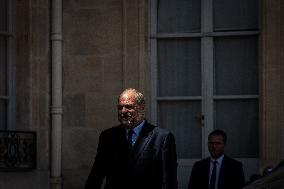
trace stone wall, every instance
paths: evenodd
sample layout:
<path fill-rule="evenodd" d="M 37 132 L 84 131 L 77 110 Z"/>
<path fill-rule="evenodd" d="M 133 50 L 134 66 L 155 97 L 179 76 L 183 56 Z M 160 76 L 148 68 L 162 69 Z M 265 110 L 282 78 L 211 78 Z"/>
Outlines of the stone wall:
<path fill-rule="evenodd" d="M 263 0 L 262 5 L 262 13 L 261 52 L 262 65 L 261 76 L 261 122 L 262 131 L 261 134 L 261 163 L 263 168 L 269 165 L 275 166 L 280 160 L 284 159 L 284 99 L 283 101 L 284 93 L 284 20 L 283 22 L 284 14 L 284 4 L 282 0 L 277 0 L 273 1 L 267 0 Z"/>
<path fill-rule="evenodd" d="M 70 189 L 82 188 L 88 175 L 96 154 L 96 149 L 100 132 L 105 129 L 114 126 L 118 124 L 116 107 L 117 101 L 117 97 L 124 88 L 133 87 L 140 89 L 147 94 L 148 84 L 147 50 L 147 5 L 145 1 L 137 0 L 99 0 L 95 1 L 91 0 L 64 0 L 63 5 L 63 105 L 64 109 L 63 120 L 62 172 L 63 176 L 63 188 Z"/>
<path fill-rule="evenodd" d="M 16 124 L 15 126 L 17 131 L 36 131 L 37 135 L 37 165 L 35 170 L 20 172 L 0 172 L 0 188 L 15 189 L 21 188 L 24 189 L 49 189 L 49 130 L 50 126 L 49 119 L 50 83 L 50 60 L 49 56 L 50 52 L 49 47 L 49 1 L 39 0 L 15 0 L 15 50 L 16 72 Z"/>
<path fill-rule="evenodd" d="M 99 135 L 102 130 L 118 124 L 116 116 L 116 99 L 118 95 L 124 88 L 133 87 L 140 89 L 149 98 L 149 80 L 148 17 L 148 0 L 63 0 L 63 132 L 62 161 L 63 188 L 70 189 L 82 188 L 92 165 L 96 150 Z M 16 130 L 31 130 L 37 132 L 37 169 L 26 172 L 0 172 L 0 188 L 49 189 L 50 150 L 50 87 L 51 83 L 50 44 L 50 1 L 42 0 L 15 0 L 16 6 L 15 24 L 16 38 Z M 262 0 L 261 59 L 261 90 L 260 94 L 261 110 L 261 137 L 261 166 L 274 165 L 284 158 L 284 103 L 283 99 L 284 89 L 284 21 L 284 4 L 282 0 Z"/>

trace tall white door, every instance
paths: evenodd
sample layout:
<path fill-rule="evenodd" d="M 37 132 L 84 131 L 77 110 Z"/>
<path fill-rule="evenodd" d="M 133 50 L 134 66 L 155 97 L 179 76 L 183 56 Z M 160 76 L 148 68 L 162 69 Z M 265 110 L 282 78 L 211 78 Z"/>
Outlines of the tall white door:
<path fill-rule="evenodd" d="M 151 15 L 150 19 L 151 39 L 151 115 L 152 121 L 161 127 L 168 129 L 175 135 L 179 165 L 178 170 L 179 188 L 186 188 L 192 167 L 194 162 L 208 156 L 207 143 L 207 136 L 214 129 L 218 128 L 224 130 L 228 136 L 228 141 L 225 152 L 232 157 L 236 158 L 243 162 L 247 180 L 252 173 L 257 173 L 259 156 L 258 145 L 258 131 L 259 127 L 258 118 L 258 84 L 259 80 L 258 55 L 258 38 L 259 34 L 258 21 L 258 0 L 151 0 L 150 5 Z"/>

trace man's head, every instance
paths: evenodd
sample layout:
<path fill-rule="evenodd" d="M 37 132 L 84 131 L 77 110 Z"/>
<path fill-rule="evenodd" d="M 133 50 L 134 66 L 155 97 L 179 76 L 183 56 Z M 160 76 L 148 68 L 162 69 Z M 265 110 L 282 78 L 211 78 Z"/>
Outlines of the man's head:
<path fill-rule="evenodd" d="M 224 154 L 225 146 L 227 138 L 226 133 L 224 131 L 220 130 L 215 130 L 211 132 L 208 137 L 208 149 L 213 159 L 217 159 L 219 157 L 223 154 Z"/>
<path fill-rule="evenodd" d="M 118 100 L 118 119 L 122 125 L 129 129 L 131 129 L 135 127 L 141 123 L 145 117 L 145 99 L 142 93 L 141 93 L 135 89 L 130 88 L 125 90 L 119 95 Z"/>

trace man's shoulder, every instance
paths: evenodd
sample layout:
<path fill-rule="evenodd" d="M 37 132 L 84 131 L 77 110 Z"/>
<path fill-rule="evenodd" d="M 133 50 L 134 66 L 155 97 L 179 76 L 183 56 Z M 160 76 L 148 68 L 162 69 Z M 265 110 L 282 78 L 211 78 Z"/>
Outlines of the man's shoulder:
<path fill-rule="evenodd" d="M 162 134 L 168 134 L 171 132 L 166 129 L 161 127 L 160 127 L 152 125 L 154 131 L 157 132 L 161 133 Z"/>
<path fill-rule="evenodd" d="M 195 164 L 205 164 L 209 162 L 210 162 L 210 158 L 208 157 L 206 158 L 205 158 L 195 162 Z"/>
<path fill-rule="evenodd" d="M 239 161 L 226 155 L 225 155 L 223 160 L 223 164 L 224 163 L 235 166 L 242 166 L 242 162 Z"/>
<path fill-rule="evenodd" d="M 147 133 L 151 133 L 154 135 L 152 136 L 166 138 L 169 136 L 172 138 L 174 138 L 174 135 L 168 130 L 158 126 L 156 126 L 146 121 L 144 127 L 144 131 Z"/>
<path fill-rule="evenodd" d="M 153 127 L 153 132 L 163 136 L 172 135 L 173 135 L 170 131 L 164 128 L 157 126 L 151 125 L 152 129 Z"/>
<path fill-rule="evenodd" d="M 196 170 L 207 170 L 207 169 L 210 164 L 209 165 L 210 161 L 210 158 L 206 158 L 202 159 L 198 161 L 197 160 L 194 164 L 194 167 L 192 167 Z"/>
<path fill-rule="evenodd" d="M 110 128 L 108 128 L 106 129 L 101 132 L 101 135 L 109 135 L 116 134 L 116 133 L 125 131 L 125 129 L 120 125 L 116 125 L 118 126 L 114 126 Z"/>
<path fill-rule="evenodd" d="M 149 133 L 149 131 L 153 131 L 153 133 L 154 133 L 165 136 L 170 135 L 174 135 L 171 132 L 166 129 L 162 128 L 163 127 L 156 126 L 150 123 L 145 120 L 145 125 L 143 127 L 145 128 L 142 130 L 147 130 Z M 104 135 L 111 135 L 116 134 L 121 132 L 125 132 L 125 128 L 121 125 L 117 125 L 110 128 L 106 128 L 108 129 L 103 130 L 101 134 Z"/>
<path fill-rule="evenodd" d="M 223 161 L 224 164 L 238 166 L 242 166 L 242 163 L 239 161 L 230 157 L 225 155 Z M 205 165 L 209 163 L 210 161 L 210 157 L 206 157 L 208 158 L 205 158 L 195 162 L 195 165 Z"/>

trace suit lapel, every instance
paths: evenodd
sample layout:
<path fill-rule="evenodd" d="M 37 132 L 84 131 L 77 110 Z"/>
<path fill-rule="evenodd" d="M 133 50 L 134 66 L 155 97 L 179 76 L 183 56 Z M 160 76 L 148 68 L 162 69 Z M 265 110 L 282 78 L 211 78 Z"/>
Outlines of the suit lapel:
<path fill-rule="evenodd" d="M 117 136 L 117 140 L 115 140 L 116 142 L 117 147 L 115 148 L 120 148 L 118 149 L 123 150 L 123 152 L 127 152 L 128 150 L 128 144 L 126 136 L 126 132 L 125 127 L 124 127 L 121 125 L 120 125 L 118 130 L 118 134 L 115 136 Z M 121 148 L 123 149 L 120 149 Z M 121 151 L 120 152 L 121 154 Z"/>
<path fill-rule="evenodd" d="M 231 173 L 229 172 L 232 171 L 228 166 L 229 166 L 228 162 L 229 160 L 227 156 L 225 155 L 223 160 L 222 165 L 220 169 L 219 180 L 219 188 L 223 188 L 223 186 L 226 182 L 227 184 L 227 180 L 228 176 L 227 173 Z"/>
<path fill-rule="evenodd" d="M 219 177 L 219 183 L 218 181 L 219 185 L 219 188 L 223 188 L 222 187 L 224 181 L 225 183 L 226 173 L 227 159 L 227 158 L 228 157 L 224 156 L 220 170 Z"/>
<path fill-rule="evenodd" d="M 149 141 L 153 133 L 152 131 L 153 131 L 154 126 L 152 126 L 145 121 L 145 123 L 142 129 L 134 146 L 133 147 L 131 155 L 132 158 L 133 156 L 133 161 L 135 161 L 142 153 L 146 145 Z"/>
<path fill-rule="evenodd" d="M 205 178 L 204 183 L 207 183 L 207 188 L 209 186 L 209 182 L 210 182 L 209 178 L 210 170 L 210 162 L 211 160 L 209 156 L 205 162 L 204 171 L 202 171 L 206 174 L 204 176 L 203 174 L 204 180 Z"/>

